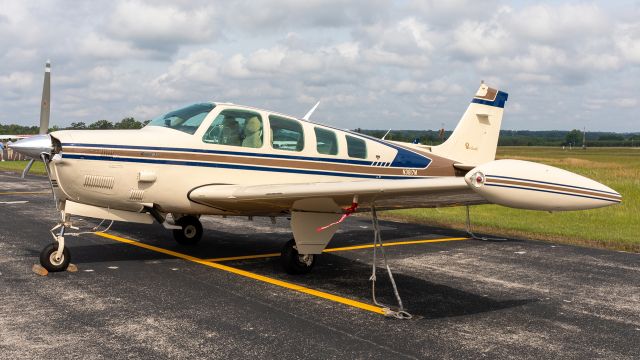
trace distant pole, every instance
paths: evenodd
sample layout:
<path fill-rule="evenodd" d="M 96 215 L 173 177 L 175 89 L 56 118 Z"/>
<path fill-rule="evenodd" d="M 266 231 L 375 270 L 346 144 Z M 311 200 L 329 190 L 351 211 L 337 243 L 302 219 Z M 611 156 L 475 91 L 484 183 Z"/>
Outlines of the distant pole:
<path fill-rule="evenodd" d="M 583 150 L 586 150 L 586 127 L 583 127 L 583 139 L 582 146 Z"/>

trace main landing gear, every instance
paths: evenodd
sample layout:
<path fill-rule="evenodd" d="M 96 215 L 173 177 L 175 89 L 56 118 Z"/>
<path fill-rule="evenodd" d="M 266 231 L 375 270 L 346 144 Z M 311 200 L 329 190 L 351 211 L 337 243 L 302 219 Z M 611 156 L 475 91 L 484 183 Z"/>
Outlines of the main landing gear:
<path fill-rule="evenodd" d="M 203 235 L 203 227 L 200 221 L 197 217 L 193 216 L 184 216 L 175 221 L 176 225 L 180 226 L 180 229 L 174 229 L 173 232 L 174 239 L 179 243 L 185 245 L 194 245 L 198 243 L 201 239 Z"/>
<path fill-rule="evenodd" d="M 286 243 L 281 252 L 281 263 L 286 272 L 290 274 L 308 274 L 312 269 L 316 260 L 316 256 L 312 254 L 303 255 L 299 254 L 294 239 L 292 239 Z"/>

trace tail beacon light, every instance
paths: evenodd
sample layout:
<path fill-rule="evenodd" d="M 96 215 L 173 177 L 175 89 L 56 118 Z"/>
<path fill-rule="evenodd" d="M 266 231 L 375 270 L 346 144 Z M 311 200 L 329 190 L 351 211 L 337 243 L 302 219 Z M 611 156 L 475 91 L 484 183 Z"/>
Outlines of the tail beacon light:
<path fill-rule="evenodd" d="M 476 167 L 466 174 L 465 179 L 470 187 L 489 202 L 509 207 L 523 209 L 549 211 L 583 210 L 607 206 L 621 202 L 621 195 L 609 187 L 590 179 L 568 171 L 542 164 L 518 160 L 496 160 Z"/>

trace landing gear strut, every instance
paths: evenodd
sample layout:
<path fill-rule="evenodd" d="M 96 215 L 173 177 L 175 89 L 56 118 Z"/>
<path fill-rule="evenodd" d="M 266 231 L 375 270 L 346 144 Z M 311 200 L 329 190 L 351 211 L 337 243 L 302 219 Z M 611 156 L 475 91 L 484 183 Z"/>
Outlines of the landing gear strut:
<path fill-rule="evenodd" d="M 193 216 L 184 216 L 175 221 L 175 223 L 182 228 L 173 230 L 173 235 L 175 240 L 179 243 L 185 245 L 194 245 L 200 241 L 203 235 L 203 229 L 202 225 L 200 221 L 197 217 Z"/>
<path fill-rule="evenodd" d="M 288 274 L 305 274 L 311 272 L 316 260 L 316 256 L 312 254 L 303 255 L 299 254 L 294 239 L 292 239 L 286 243 L 281 252 L 281 262 L 283 267 Z"/>

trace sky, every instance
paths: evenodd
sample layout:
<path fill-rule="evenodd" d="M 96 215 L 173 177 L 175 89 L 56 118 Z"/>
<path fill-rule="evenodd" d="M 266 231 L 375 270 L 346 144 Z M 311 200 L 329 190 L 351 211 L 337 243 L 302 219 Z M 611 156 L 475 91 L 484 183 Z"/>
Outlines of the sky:
<path fill-rule="evenodd" d="M 14 1 L 0 0 L 0 123 L 38 124 L 44 65 L 48 58 L 52 64 L 51 125 L 66 126 L 73 122 L 91 123 L 103 118 L 114 122 L 131 115 L 139 120 L 150 119 L 172 109 L 196 102 L 214 100 L 248 105 L 302 117 L 318 100 L 320 105 L 312 117 L 314 121 L 344 128 L 391 129 L 453 129 L 482 81 L 509 93 L 502 129 L 523 130 L 567 130 L 586 127 L 590 131 L 640 132 L 640 1 L 485 1 L 287 0 L 196 1 L 174 0 Z"/>

